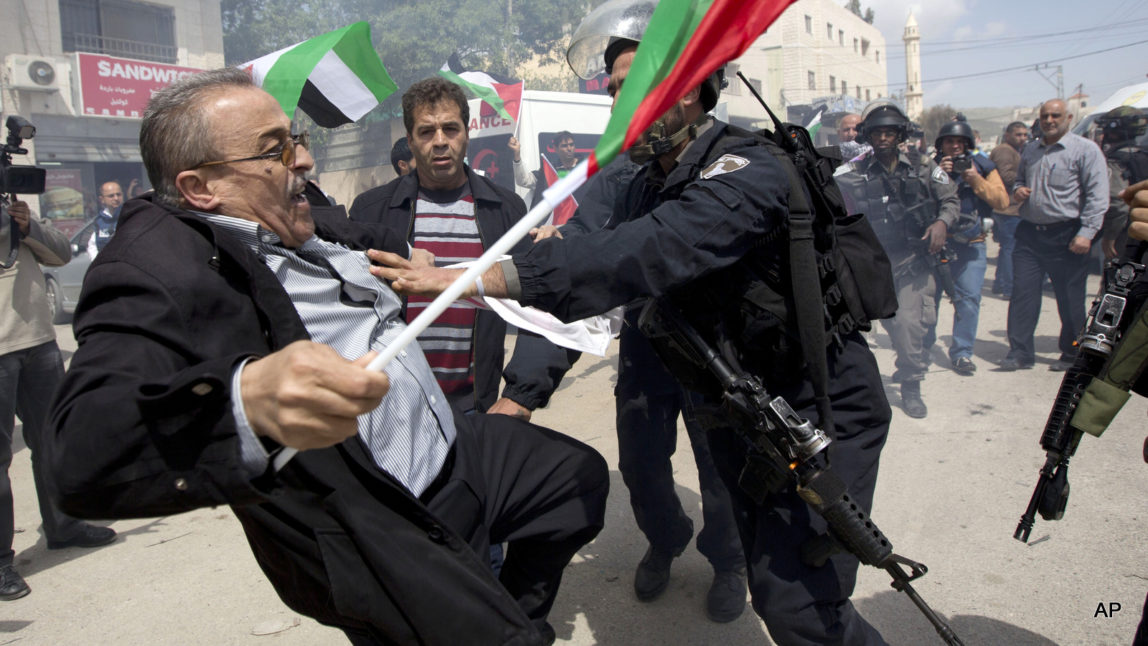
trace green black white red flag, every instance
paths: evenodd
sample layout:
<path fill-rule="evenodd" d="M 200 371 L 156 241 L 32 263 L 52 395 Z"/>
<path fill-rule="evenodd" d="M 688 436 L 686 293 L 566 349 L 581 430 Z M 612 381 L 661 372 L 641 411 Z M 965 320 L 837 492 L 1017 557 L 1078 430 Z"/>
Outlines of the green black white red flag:
<path fill-rule="evenodd" d="M 259 86 L 276 98 L 288 116 L 293 117 L 297 106 L 320 126 L 331 128 L 358 120 L 397 89 L 373 46 L 368 22 L 359 22 L 313 38 L 241 65 Z"/>
<path fill-rule="evenodd" d="M 463 87 L 489 105 L 506 120 L 517 122 L 519 116 L 524 82 L 499 75 L 480 71 L 464 71 L 456 53 L 451 55 L 439 71 L 439 75 Z"/>

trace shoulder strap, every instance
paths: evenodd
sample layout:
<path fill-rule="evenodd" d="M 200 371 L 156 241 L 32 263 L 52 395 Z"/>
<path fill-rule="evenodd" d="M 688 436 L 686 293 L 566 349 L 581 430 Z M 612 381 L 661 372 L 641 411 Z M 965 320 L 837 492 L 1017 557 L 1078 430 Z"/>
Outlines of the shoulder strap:
<path fill-rule="evenodd" d="M 776 143 L 774 139 L 731 126 L 730 134 L 714 147 L 712 157 L 721 156 L 736 138 L 749 137 L 764 145 L 777 160 L 785 171 L 789 180 L 788 221 L 790 275 L 796 321 L 803 353 L 813 387 L 820 428 L 832 436 L 833 424 L 828 389 L 828 371 L 826 354 L 825 311 L 814 241 L 814 213 L 805 195 L 805 184 L 800 175 L 789 150 Z M 785 127 L 769 112 L 778 126 Z M 816 298 L 802 298 L 815 293 Z"/>

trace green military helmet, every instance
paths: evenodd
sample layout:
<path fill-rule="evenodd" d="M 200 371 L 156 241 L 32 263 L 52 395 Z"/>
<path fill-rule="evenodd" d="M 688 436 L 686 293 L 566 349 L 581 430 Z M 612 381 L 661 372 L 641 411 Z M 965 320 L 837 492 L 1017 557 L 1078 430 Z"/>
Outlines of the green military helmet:
<path fill-rule="evenodd" d="M 862 119 L 858 126 L 858 133 L 855 141 L 862 143 L 870 143 L 869 136 L 876 127 L 890 127 L 896 129 L 898 136 L 898 143 L 905 141 L 908 137 L 910 121 L 899 106 L 895 103 L 887 99 L 879 99 L 868 104 L 862 113 Z"/>
<path fill-rule="evenodd" d="M 1100 117 L 1098 124 L 1102 130 L 1105 145 L 1109 145 L 1121 142 L 1134 140 L 1148 131 L 1148 118 L 1140 109 L 1130 106 L 1120 106 L 1111 110 Z"/>

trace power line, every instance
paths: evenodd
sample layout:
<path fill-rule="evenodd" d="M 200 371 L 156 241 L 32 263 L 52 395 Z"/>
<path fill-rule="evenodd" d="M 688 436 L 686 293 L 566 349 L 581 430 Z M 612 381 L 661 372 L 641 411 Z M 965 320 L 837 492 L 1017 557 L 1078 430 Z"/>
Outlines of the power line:
<path fill-rule="evenodd" d="M 1041 39 L 1076 34 L 1084 32 L 1110 29 L 1113 33 L 1108 36 L 1117 36 L 1126 31 L 1142 31 L 1141 23 L 1148 23 L 1147 19 L 1113 25 L 1107 25 L 1076 31 L 1054 33 L 1036 36 L 1017 37 L 922 43 L 920 56 L 923 57 L 962 51 L 977 50 L 981 51 L 999 48 L 1048 46 L 1063 43 L 1071 45 L 1080 43 L 1079 39 L 1073 38 L 1058 41 L 1032 42 Z M 904 53 L 895 53 L 891 52 L 886 55 L 888 60 L 902 60 L 906 57 Z M 962 45 L 962 46 L 938 49 L 934 46 L 943 44 Z M 990 43 L 985 45 L 971 44 L 969 43 Z"/>
<path fill-rule="evenodd" d="M 937 78 L 927 78 L 926 82 L 936 82 L 962 79 L 1015 71 L 1027 70 L 1041 66 L 1113 51 L 1148 43 L 1148 39 L 1135 42 L 1080 54 L 1058 58 L 1030 64 L 977 72 L 973 73 Z M 907 86 L 908 82 L 900 84 L 891 85 L 891 87 Z"/>

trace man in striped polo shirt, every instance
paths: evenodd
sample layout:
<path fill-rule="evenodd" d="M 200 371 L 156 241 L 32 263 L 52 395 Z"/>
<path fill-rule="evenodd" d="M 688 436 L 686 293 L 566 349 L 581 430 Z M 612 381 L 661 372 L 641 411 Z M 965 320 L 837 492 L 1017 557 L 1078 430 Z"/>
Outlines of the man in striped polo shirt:
<path fill-rule="evenodd" d="M 416 171 L 358 195 L 350 210 L 350 219 L 364 223 L 380 224 L 405 233 L 412 248 L 430 252 L 440 266 L 480 257 L 487 245 L 499 239 L 527 210 L 518 195 L 471 171 L 465 162 L 468 140 L 469 105 L 460 87 L 437 76 L 413 84 L 402 97 L 404 121 Z M 569 365 L 568 353 L 535 334 L 519 333 L 510 363 L 504 367 L 505 322 L 492 312 L 478 309 L 468 301 L 457 301 L 417 338 L 446 396 L 462 411 L 511 414 L 528 420 L 533 409 L 545 405 Z M 412 297 L 406 302 L 406 317 L 409 322 L 424 310 L 431 299 Z M 506 378 L 507 386 L 498 398 L 499 378 Z M 530 243 L 523 240 L 515 250 L 524 250 Z"/>

